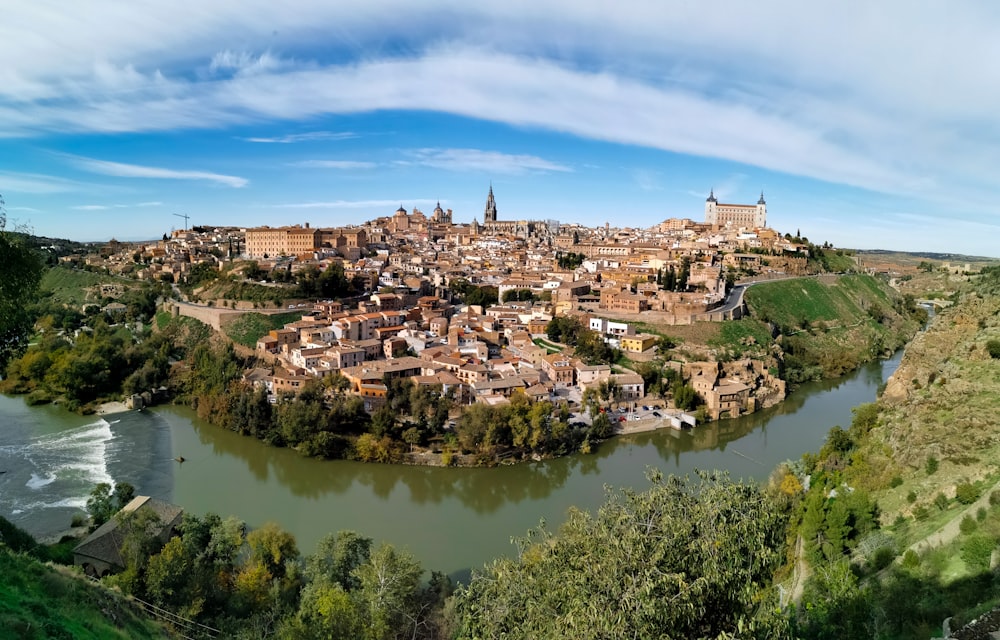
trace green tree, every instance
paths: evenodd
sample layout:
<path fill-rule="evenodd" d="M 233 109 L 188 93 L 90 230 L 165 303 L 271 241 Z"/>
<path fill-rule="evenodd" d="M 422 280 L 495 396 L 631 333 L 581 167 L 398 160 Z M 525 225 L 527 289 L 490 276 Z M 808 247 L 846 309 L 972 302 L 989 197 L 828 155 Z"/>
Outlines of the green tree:
<path fill-rule="evenodd" d="M 418 602 L 420 578 L 423 571 L 417 561 L 408 552 L 396 550 L 392 545 L 382 544 L 373 552 L 368 560 L 353 572 L 359 581 L 358 595 L 366 620 L 364 638 L 371 640 L 381 640 L 393 637 L 416 621 L 415 608 Z"/>
<path fill-rule="evenodd" d="M 37 289 L 43 272 L 43 262 L 36 252 L 27 246 L 23 237 L 6 231 L 6 219 L 2 196 L 0 196 L 0 276 L 0 373 L 4 370 L 10 360 L 24 349 L 34 321 L 27 308 Z"/>
<path fill-rule="evenodd" d="M 519 558 L 494 560 L 457 595 L 461 628 L 458 638 L 512 637 L 577 638 L 640 637 L 707 638 L 762 635 L 782 621 L 765 615 L 774 608 L 759 605 L 768 598 L 772 573 L 781 559 L 785 520 L 779 507 L 757 487 L 702 473 L 698 482 L 651 473 L 652 488 L 640 494 L 627 489 L 611 493 L 595 517 L 575 509 L 556 535 L 541 527 L 518 542 Z"/>

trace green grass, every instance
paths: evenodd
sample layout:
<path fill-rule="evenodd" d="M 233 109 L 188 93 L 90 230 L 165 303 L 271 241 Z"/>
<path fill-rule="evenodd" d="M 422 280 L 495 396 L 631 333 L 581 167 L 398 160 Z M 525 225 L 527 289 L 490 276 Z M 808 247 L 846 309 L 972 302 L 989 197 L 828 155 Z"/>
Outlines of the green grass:
<path fill-rule="evenodd" d="M 85 271 L 79 271 L 57 266 L 45 271 L 40 286 L 40 290 L 44 296 L 48 294 L 52 300 L 79 308 L 84 302 L 95 301 L 92 297 L 88 298 L 86 289 L 96 286 L 103 283 L 134 284 L 136 283 L 122 278 Z"/>
<path fill-rule="evenodd" d="M 102 587 L 48 566 L 26 555 L 12 553 L 3 547 L 0 551 L 0 624 L 4 637 L 29 639 L 56 638 L 90 639 L 117 638 L 170 638 L 164 630 L 135 612 L 121 596 Z"/>
<path fill-rule="evenodd" d="M 155 325 L 157 329 L 162 330 L 166 328 L 170 323 L 172 319 L 172 314 L 167 311 L 157 311 L 155 318 Z"/>
<path fill-rule="evenodd" d="M 272 330 L 282 328 L 285 324 L 302 319 L 302 311 L 270 315 L 255 313 L 245 313 L 224 326 L 224 331 L 233 341 L 245 346 L 253 348 L 258 340 Z"/>
<path fill-rule="evenodd" d="M 546 350 L 550 354 L 557 353 L 561 353 L 561 349 L 555 345 L 543 339 L 539 338 L 534 338 L 533 341 L 536 345 Z"/>
<path fill-rule="evenodd" d="M 735 358 L 739 358 L 745 355 L 754 356 L 760 356 L 767 353 L 772 342 L 772 337 L 766 323 L 750 318 L 744 318 L 740 320 L 722 322 L 718 335 L 708 341 L 708 345 L 725 352 Z"/>
<path fill-rule="evenodd" d="M 803 278 L 759 284 L 749 288 L 746 293 L 746 301 L 755 318 L 785 327 L 794 328 L 820 321 L 837 324 L 841 326 L 852 324 L 864 318 L 869 307 L 879 306 L 888 310 L 892 307 L 893 302 L 886 285 L 868 275 L 851 275 L 838 277 L 836 284 L 826 284 L 815 278 Z"/>

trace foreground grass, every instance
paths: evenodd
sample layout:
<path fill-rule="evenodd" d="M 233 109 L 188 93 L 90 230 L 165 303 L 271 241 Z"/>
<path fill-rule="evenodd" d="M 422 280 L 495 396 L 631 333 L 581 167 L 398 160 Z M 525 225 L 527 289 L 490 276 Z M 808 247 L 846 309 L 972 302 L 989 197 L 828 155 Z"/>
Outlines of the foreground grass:
<path fill-rule="evenodd" d="M 3 547 L 0 552 L 0 629 L 3 637 L 26 639 L 59 638 L 87 639 L 122 638 L 165 638 L 170 637 L 163 629 L 136 613 L 120 595 L 69 573 L 67 569 L 59 569 L 48 566 L 26 555 L 15 554 Z"/>

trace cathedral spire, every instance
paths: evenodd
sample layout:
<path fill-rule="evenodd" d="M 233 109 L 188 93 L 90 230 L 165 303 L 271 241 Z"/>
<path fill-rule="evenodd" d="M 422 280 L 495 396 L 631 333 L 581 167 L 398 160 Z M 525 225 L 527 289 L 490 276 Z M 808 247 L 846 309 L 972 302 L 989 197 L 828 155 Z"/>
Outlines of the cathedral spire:
<path fill-rule="evenodd" d="M 766 203 L 764 197 L 763 191 L 761 191 L 760 197 L 757 203 L 759 205 L 765 205 Z"/>
<path fill-rule="evenodd" d="M 713 187 L 710 192 L 709 196 L 706 200 L 706 202 L 717 202 L 717 201 L 714 195 L 714 187 Z"/>
<path fill-rule="evenodd" d="M 492 183 L 490 183 L 489 192 L 486 205 L 484 212 L 484 224 L 492 223 L 497 221 L 497 209 L 494 196 L 492 189 Z"/>

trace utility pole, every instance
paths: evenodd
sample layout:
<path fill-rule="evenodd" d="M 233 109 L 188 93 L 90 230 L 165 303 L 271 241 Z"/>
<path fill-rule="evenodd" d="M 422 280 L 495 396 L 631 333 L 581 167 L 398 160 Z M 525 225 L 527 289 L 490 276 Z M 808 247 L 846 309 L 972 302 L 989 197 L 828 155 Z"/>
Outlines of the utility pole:
<path fill-rule="evenodd" d="M 189 229 L 188 228 L 188 222 L 189 216 L 186 214 L 179 214 L 175 213 L 171 215 L 184 218 L 185 222 L 185 230 Z"/>

